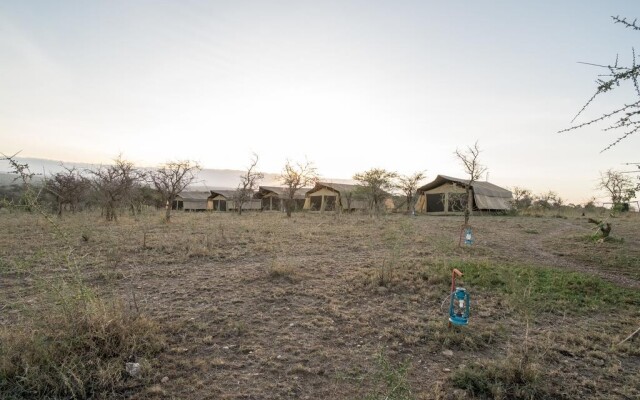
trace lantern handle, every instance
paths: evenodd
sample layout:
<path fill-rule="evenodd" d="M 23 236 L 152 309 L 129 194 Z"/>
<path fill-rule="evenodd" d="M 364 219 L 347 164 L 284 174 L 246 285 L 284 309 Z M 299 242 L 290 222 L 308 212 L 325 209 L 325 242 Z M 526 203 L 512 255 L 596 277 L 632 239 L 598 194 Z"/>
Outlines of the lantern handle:
<path fill-rule="evenodd" d="M 455 290 L 455 285 L 456 275 L 459 277 L 463 277 L 463 273 L 459 270 L 456 268 L 455 267 L 452 271 L 452 279 L 451 292 L 453 293 Z"/>

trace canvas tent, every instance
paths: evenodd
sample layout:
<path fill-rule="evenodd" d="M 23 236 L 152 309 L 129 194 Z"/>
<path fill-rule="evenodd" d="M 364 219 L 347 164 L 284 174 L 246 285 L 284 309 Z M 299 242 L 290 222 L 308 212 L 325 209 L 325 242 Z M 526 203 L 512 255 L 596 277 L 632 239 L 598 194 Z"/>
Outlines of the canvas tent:
<path fill-rule="evenodd" d="M 334 211 L 339 210 L 346 211 L 365 210 L 369 208 L 369 202 L 365 195 L 361 186 L 357 185 L 336 183 L 318 182 L 313 189 L 307 191 L 304 209 L 312 211 Z M 394 207 L 392 200 L 389 198 L 384 201 L 385 208 L 390 209 Z"/>
<path fill-rule="evenodd" d="M 237 207 L 233 199 L 236 190 L 211 190 L 208 200 L 209 209 L 215 211 L 237 211 Z M 242 205 L 242 211 L 253 210 L 261 210 L 260 200 L 255 199 L 251 199 Z"/>
<path fill-rule="evenodd" d="M 209 192 L 208 203 L 208 208 L 213 211 L 218 211 L 222 212 L 224 211 L 228 211 L 227 202 L 232 200 L 233 194 L 236 192 L 233 190 L 213 190 Z"/>
<path fill-rule="evenodd" d="M 438 175 L 435 180 L 417 189 L 418 199 L 416 206 L 416 211 L 426 213 L 452 213 L 464 211 L 466 200 L 466 188 L 469 182 L 468 180 L 441 175 Z M 488 182 L 484 181 L 475 181 L 471 186 L 473 206 L 473 210 L 492 211 L 505 211 L 511 208 L 512 193 L 508 190 Z"/>
<path fill-rule="evenodd" d="M 285 211 L 285 203 L 288 198 L 288 189 L 284 187 L 266 186 L 260 186 L 258 191 L 255 195 L 256 199 L 260 199 L 261 203 L 261 209 L 264 211 Z M 299 188 L 294 195 L 294 206 L 293 210 L 302 210 L 305 202 L 305 193 L 311 188 Z"/>
<path fill-rule="evenodd" d="M 203 211 L 208 209 L 208 202 L 207 200 L 211 192 L 197 192 L 182 192 L 177 196 L 172 205 L 172 209 L 176 210 L 193 211 Z"/>

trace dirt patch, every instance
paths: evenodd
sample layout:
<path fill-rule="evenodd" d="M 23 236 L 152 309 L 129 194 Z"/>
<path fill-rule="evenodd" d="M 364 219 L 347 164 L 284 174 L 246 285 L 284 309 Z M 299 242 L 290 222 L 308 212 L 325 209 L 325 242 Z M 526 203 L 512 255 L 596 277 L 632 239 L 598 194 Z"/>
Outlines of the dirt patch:
<path fill-rule="evenodd" d="M 554 393 L 559 398 L 580 395 L 603 398 L 638 394 L 638 379 L 630 375 L 640 364 L 640 355 L 629 346 L 611 353 L 611 343 L 628 332 L 640 315 L 637 307 L 627 305 L 613 318 L 610 310 L 595 310 L 589 315 L 568 309 L 533 316 L 512 305 L 502 291 L 469 287 L 473 294 L 472 325 L 466 329 L 448 329 L 443 301 L 449 292 L 448 269 L 451 262 L 483 261 L 484 265 L 514 265 L 566 269 L 595 275 L 621 286 L 640 287 L 631 274 L 619 275 L 588 262 L 586 254 L 557 249 L 558 242 L 575 240 L 589 232 L 589 226 L 581 219 L 495 217 L 472 217 L 476 243 L 471 247 L 457 247 L 461 218 L 394 215 L 380 218 L 359 215 L 295 214 L 290 220 L 279 214 L 202 214 L 176 213 L 171 224 L 162 224 L 160 214 L 150 214 L 137 220 L 123 218 L 116 224 L 102 223 L 96 215 L 68 216 L 60 222 L 74 241 L 73 246 L 84 277 L 98 293 L 123 299 L 133 308 L 158 322 L 167 337 L 167 348 L 153 363 L 151 383 L 131 395 L 137 398 L 166 398 L 266 399 L 365 398 L 386 390 L 383 364 L 400 371 L 406 365 L 406 383 L 414 398 L 452 398 L 466 396 L 450 380 L 452 373 L 488 359 L 509 359 L 515 347 L 528 342 L 540 355 L 535 368 L 554 372 L 543 376 L 551 383 L 571 379 L 571 394 Z M 25 306 L 46 277 L 50 280 L 66 272 L 65 255 L 58 252 L 61 241 L 34 217 L 22 216 L 5 220 L 6 235 L 0 238 L 2 327 L 19 323 Z M 637 234 L 637 220 L 620 221 L 620 233 Z M 625 241 L 613 251 L 633 253 L 635 241 Z"/>

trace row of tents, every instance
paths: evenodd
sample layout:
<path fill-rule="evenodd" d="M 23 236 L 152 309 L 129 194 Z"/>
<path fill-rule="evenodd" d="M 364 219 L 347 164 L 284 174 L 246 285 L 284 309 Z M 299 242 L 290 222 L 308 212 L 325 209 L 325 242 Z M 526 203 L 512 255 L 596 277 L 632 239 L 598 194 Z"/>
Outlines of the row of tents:
<path fill-rule="evenodd" d="M 325 211 L 348 211 L 365 210 L 369 208 L 369 202 L 362 194 L 362 187 L 358 185 L 324 182 L 319 182 L 312 188 L 303 188 L 297 191 L 294 198 L 294 210 Z M 466 203 L 466 189 L 469 184 L 468 180 L 441 175 L 438 175 L 435 180 L 417 189 L 416 212 L 429 213 L 453 213 L 463 211 Z M 172 204 L 172 209 L 190 211 L 237 211 L 238 207 L 234 199 L 235 190 L 210 190 L 212 191 L 182 192 Z M 470 184 L 474 211 L 504 211 L 511 209 L 512 193 L 506 189 L 485 181 L 477 181 Z M 273 186 L 260 186 L 252 199 L 242 204 L 242 210 L 271 211 L 285 211 L 286 188 Z M 392 198 L 387 198 L 384 203 L 386 209 L 391 210 L 395 208 Z"/>

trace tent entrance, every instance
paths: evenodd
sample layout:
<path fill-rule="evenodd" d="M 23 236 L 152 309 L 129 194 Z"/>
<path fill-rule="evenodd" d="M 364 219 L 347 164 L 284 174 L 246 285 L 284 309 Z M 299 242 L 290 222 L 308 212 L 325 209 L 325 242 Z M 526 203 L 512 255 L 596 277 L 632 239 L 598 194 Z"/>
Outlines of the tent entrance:
<path fill-rule="evenodd" d="M 427 202 L 426 207 L 427 212 L 445 212 L 444 204 L 443 200 L 444 194 L 440 193 L 438 194 L 427 194 L 426 197 Z"/>

